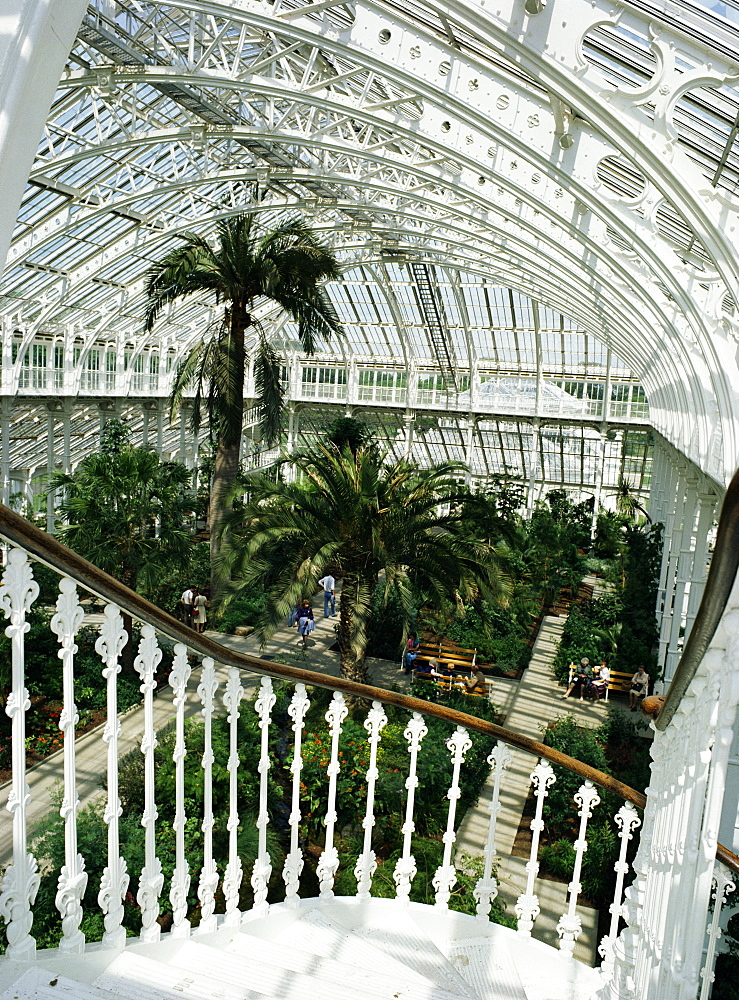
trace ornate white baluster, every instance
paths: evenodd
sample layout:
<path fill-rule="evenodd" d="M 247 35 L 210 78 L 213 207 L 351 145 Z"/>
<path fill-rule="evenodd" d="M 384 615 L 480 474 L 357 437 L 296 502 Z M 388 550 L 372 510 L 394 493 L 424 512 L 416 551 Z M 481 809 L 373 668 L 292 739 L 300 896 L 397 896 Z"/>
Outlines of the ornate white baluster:
<path fill-rule="evenodd" d="M 471 748 L 472 742 L 468 733 L 463 727 L 458 727 L 446 743 L 451 753 L 453 768 L 452 781 L 447 794 L 449 801 L 447 828 L 442 838 L 445 845 L 441 864 L 434 875 L 432 884 L 436 891 L 435 906 L 446 908 L 456 879 L 456 870 L 451 861 L 451 853 L 456 837 L 454 827 L 457 802 L 461 793 L 459 785 L 460 770 L 467 751 Z"/>
<path fill-rule="evenodd" d="M 159 941 L 161 929 L 157 921 L 159 914 L 159 897 L 162 891 L 164 878 L 160 859 L 156 856 L 156 821 L 158 817 L 155 795 L 155 751 L 157 743 L 154 725 L 153 696 L 155 685 L 155 671 L 162 657 L 162 652 L 158 645 L 154 628 L 149 625 L 143 625 L 138 655 L 134 662 L 134 666 L 142 681 L 140 689 L 144 697 L 144 730 L 140 749 L 144 757 L 145 805 L 141 823 L 145 830 L 145 862 L 140 878 L 137 901 L 141 909 L 142 923 L 141 940 L 146 943 Z"/>
<path fill-rule="evenodd" d="M 721 936 L 720 921 L 723 906 L 728 895 L 735 891 L 736 883 L 721 863 L 716 862 L 713 879 L 713 886 L 714 908 L 711 922 L 707 928 L 708 936 L 705 963 L 701 971 L 702 984 L 699 1000 L 708 1000 L 711 989 L 715 976 L 714 969 L 716 946 Z"/>
<path fill-rule="evenodd" d="M 176 734 L 173 758 L 175 765 L 175 815 L 173 825 L 176 838 L 176 865 L 172 875 L 170 890 L 170 900 L 173 910 L 173 920 L 172 935 L 176 937 L 188 937 L 190 930 L 190 921 L 186 918 L 187 908 L 187 898 L 190 886 L 189 866 L 185 853 L 184 835 L 186 820 L 184 800 L 184 761 L 187 752 L 184 735 L 184 715 L 187 684 L 191 675 L 186 646 L 178 642 L 174 647 L 174 660 L 168 683 L 174 692 L 173 704 L 176 714 Z"/>
<path fill-rule="evenodd" d="M 229 859 L 224 876 L 223 888 L 226 905 L 225 925 L 237 927 L 241 918 L 241 913 L 238 908 L 239 894 L 242 878 L 242 866 L 238 851 L 238 832 L 239 824 L 237 796 L 239 759 L 238 748 L 238 731 L 239 705 L 244 695 L 244 691 L 238 669 L 230 668 L 228 674 L 228 678 L 223 699 L 228 715 L 230 746 L 227 768 L 229 772 L 229 818 L 227 824 L 229 835 Z"/>
<path fill-rule="evenodd" d="M 268 907 L 266 900 L 272 867 L 266 844 L 266 834 L 268 823 L 268 773 L 270 768 L 269 747 L 269 730 L 271 711 L 276 701 L 271 679 L 263 676 L 259 693 L 255 703 L 255 709 L 260 718 L 261 745 L 258 769 L 260 774 L 260 803 L 257 821 L 258 835 L 258 853 L 252 873 L 251 884 L 254 891 L 254 912 L 262 914 L 267 913 Z"/>
<path fill-rule="evenodd" d="M 375 824 L 374 807 L 375 784 L 379 774 L 376 764 L 377 758 L 377 750 L 381 731 L 387 723 L 387 717 L 380 702 L 374 701 L 363 725 L 369 735 L 370 756 L 367 774 L 367 800 L 365 816 L 363 820 L 364 838 L 363 851 L 356 864 L 354 874 L 357 880 L 357 897 L 366 898 L 370 895 L 371 880 L 377 866 L 375 854 L 371 847 L 372 830 Z"/>
<path fill-rule="evenodd" d="M 415 792 L 418 786 L 418 779 L 416 774 L 418 753 L 422 741 L 429 731 L 421 714 L 414 712 L 404 732 L 404 736 L 408 742 L 408 751 L 410 755 L 409 772 L 405 785 L 407 792 L 405 819 L 402 828 L 403 838 L 403 847 L 401 856 L 396 864 L 393 876 L 396 886 L 396 897 L 403 903 L 408 903 L 411 886 L 417 872 L 415 859 L 411 852 L 411 840 L 415 827 L 413 820 L 415 796 Z"/>
<path fill-rule="evenodd" d="M 338 749 L 341 725 L 348 713 L 343 696 L 340 692 L 335 692 L 331 703 L 325 717 L 329 724 L 331 739 L 331 756 L 327 771 L 329 782 L 329 788 L 326 823 L 325 845 L 317 866 L 317 871 L 320 887 L 320 897 L 324 899 L 333 898 L 333 882 L 339 864 L 338 851 L 334 844 L 334 833 L 337 814 L 335 809 L 337 776 L 339 772 Z"/>
<path fill-rule="evenodd" d="M 486 760 L 494 769 L 494 785 L 489 809 L 490 819 L 484 854 L 484 865 L 483 874 L 474 888 L 474 895 L 477 900 L 476 912 L 478 917 L 487 923 L 492 902 L 498 896 L 498 881 L 492 874 L 496 848 L 495 841 L 498 816 L 501 808 L 500 801 L 500 786 L 504 771 L 512 759 L 509 749 L 505 743 L 500 740 Z"/>
<path fill-rule="evenodd" d="M 64 577 L 60 581 L 60 593 L 56 603 L 56 612 L 50 623 L 50 628 L 57 636 L 61 646 L 58 655 L 62 661 L 63 687 L 63 708 L 58 725 L 64 736 L 64 793 L 60 812 L 65 824 L 65 863 L 59 875 L 55 904 L 61 915 L 63 935 L 59 945 L 61 951 L 69 953 L 83 953 L 86 938 L 79 928 L 83 916 L 82 901 L 88 882 L 84 858 L 77 851 L 77 813 L 79 805 L 76 783 L 75 728 L 79 719 L 74 698 L 74 654 L 78 651 L 74 639 L 84 617 L 84 612 L 79 602 L 76 586 L 71 579 Z"/>
<path fill-rule="evenodd" d="M 614 894 L 614 899 L 609 908 L 611 918 L 608 936 L 604 936 L 599 946 L 598 950 L 603 959 L 601 967 L 601 974 L 604 982 L 610 981 L 613 970 L 613 948 L 617 937 L 619 920 L 622 915 L 623 887 L 624 881 L 629 868 L 626 858 L 628 843 L 632 838 L 632 831 L 640 825 L 641 821 L 633 805 L 627 802 L 616 812 L 615 821 L 619 828 L 620 846 L 619 857 L 614 867 L 617 876 Z"/>
<path fill-rule="evenodd" d="M 0 915 L 6 921 L 7 958 L 22 961 L 34 960 L 36 952 L 35 940 L 30 934 L 33 921 L 32 907 L 40 884 L 37 862 L 27 848 L 27 808 L 30 801 L 30 789 L 25 778 L 25 715 L 31 704 L 25 684 L 24 659 L 24 636 L 29 628 L 25 618 L 40 590 L 34 580 L 27 555 L 19 549 L 10 549 L 2 580 L 3 588 L 0 592 L 0 607 L 10 622 L 4 632 L 11 641 L 11 690 L 4 709 L 12 722 L 12 789 L 7 802 L 7 809 L 13 817 L 13 860 L 6 870 L 0 893 Z"/>
<path fill-rule="evenodd" d="M 291 829 L 290 850 L 285 859 L 283 870 L 283 877 L 286 889 L 286 903 L 294 907 L 298 905 L 299 880 L 303 867 L 303 856 L 298 844 L 300 815 L 300 777 L 302 769 L 302 733 L 305 715 L 310 705 L 304 684 L 298 683 L 288 709 L 288 713 L 293 721 L 294 743 L 293 761 L 290 768 L 292 775 L 292 798 L 289 824 Z"/>
<path fill-rule="evenodd" d="M 107 745 L 107 779 L 108 793 L 104 819 L 108 826 L 108 863 L 103 872 L 98 895 L 98 902 L 104 914 L 105 933 L 102 940 L 107 947 L 123 948 L 126 935 L 122 922 L 124 911 L 123 901 L 127 892 L 129 881 L 125 860 L 120 856 L 119 831 L 119 818 L 122 812 L 118 791 L 118 740 L 121 732 L 117 714 L 117 677 L 120 671 L 119 657 L 127 638 L 119 608 L 112 603 L 105 606 L 101 632 L 95 644 L 96 651 L 101 657 L 105 665 L 102 673 L 107 685 L 107 718 L 102 739 Z"/>
<path fill-rule="evenodd" d="M 531 774 L 536 800 L 535 816 L 530 825 L 533 834 L 530 852 L 530 858 L 526 865 L 527 875 L 526 891 L 519 896 L 515 906 L 515 912 L 518 919 L 518 934 L 530 937 L 534 922 L 540 911 L 538 897 L 534 892 L 534 883 L 540 867 L 537 858 L 540 835 L 544 825 L 542 818 L 543 803 L 548 793 L 547 790 L 555 780 L 555 775 L 551 766 L 543 758 L 536 766 Z"/>
<path fill-rule="evenodd" d="M 585 781 L 580 787 L 574 797 L 575 803 L 581 807 L 578 813 L 580 820 L 578 839 L 574 842 L 575 858 L 572 879 L 568 887 L 569 894 L 567 911 L 561 916 L 556 929 L 560 938 L 560 950 L 572 958 L 575 943 L 582 930 L 581 918 L 576 912 L 577 899 L 582 889 L 580 878 L 583 857 L 587 847 L 586 833 L 588 820 L 592 815 L 592 809 L 602 801 L 591 781 Z"/>
<path fill-rule="evenodd" d="M 209 933 L 217 930 L 217 919 L 214 912 L 215 906 L 215 894 L 218 884 L 218 872 L 213 857 L 213 846 L 212 839 L 214 822 L 212 800 L 212 767 L 214 760 L 212 748 L 212 724 L 214 701 L 218 687 L 213 658 L 205 657 L 202 662 L 201 681 L 197 690 L 203 706 L 201 711 L 204 718 L 204 749 L 202 761 L 204 788 L 203 820 L 201 828 L 204 834 L 204 861 L 200 876 L 197 894 L 201 904 L 201 920 L 196 933 Z"/>

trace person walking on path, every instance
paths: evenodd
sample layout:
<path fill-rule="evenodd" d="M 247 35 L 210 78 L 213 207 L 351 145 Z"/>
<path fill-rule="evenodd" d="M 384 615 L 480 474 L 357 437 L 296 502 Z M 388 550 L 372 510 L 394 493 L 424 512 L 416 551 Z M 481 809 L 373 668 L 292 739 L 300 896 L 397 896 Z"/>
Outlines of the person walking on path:
<path fill-rule="evenodd" d="M 193 624 L 197 632 L 202 634 L 204 632 L 207 619 L 206 607 L 208 606 L 209 602 L 205 593 L 196 589 L 193 604 Z"/>
<path fill-rule="evenodd" d="M 335 579 L 332 574 L 327 574 L 319 581 L 319 585 L 323 587 L 324 609 L 324 618 L 333 617 L 335 613 Z"/>
<path fill-rule="evenodd" d="M 299 612 L 300 616 L 298 620 L 298 633 L 302 640 L 302 647 L 304 651 L 307 647 L 308 635 L 314 630 L 315 626 L 313 611 L 308 600 L 304 600 Z"/>
<path fill-rule="evenodd" d="M 181 614 L 183 623 L 192 628 L 193 620 L 193 609 L 194 591 L 191 585 L 188 584 L 181 596 L 180 602 L 181 606 Z"/>

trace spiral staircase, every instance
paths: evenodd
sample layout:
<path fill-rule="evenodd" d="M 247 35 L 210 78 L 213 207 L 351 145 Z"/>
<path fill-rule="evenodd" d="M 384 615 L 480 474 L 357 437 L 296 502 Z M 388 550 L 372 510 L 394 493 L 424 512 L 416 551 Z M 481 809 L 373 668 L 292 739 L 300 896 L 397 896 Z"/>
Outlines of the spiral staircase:
<path fill-rule="evenodd" d="M 715 841 L 739 689 L 739 592 L 734 584 L 737 556 L 735 517 L 722 520 L 706 595 L 673 686 L 656 718 L 648 799 L 613 778 L 522 735 L 438 704 L 234 652 L 183 626 L 12 512 L 0 505 L 0 535 L 9 543 L 0 595 L 12 649 L 12 689 L 6 708 L 13 726 L 12 857 L 0 889 L 0 912 L 6 923 L 7 950 L 0 962 L 0 1000 L 61 997 L 163 1000 L 173 997 L 296 1000 L 310 997 L 407 1000 L 696 1000 L 708 1000 L 724 901 L 734 888 L 739 859 Z M 63 928 L 58 948 L 41 952 L 33 937 L 33 911 L 40 873 L 29 844 L 30 787 L 26 770 L 24 647 L 27 614 L 38 594 L 31 560 L 39 560 L 60 573 L 59 594 L 50 627 L 58 639 L 64 690 L 63 731 L 65 860 L 58 873 L 56 900 Z M 78 779 L 75 744 L 74 639 L 83 619 L 78 587 L 106 601 L 96 645 L 107 693 L 107 722 L 102 733 L 107 785 L 107 860 L 96 901 L 106 929 L 100 944 L 88 944 L 81 929 L 87 872 L 77 845 Z M 142 681 L 145 859 L 140 873 L 128 873 L 119 845 L 117 676 L 125 637 L 122 611 L 143 622 L 136 666 Z M 565 911 L 558 922 L 559 949 L 536 940 L 538 851 L 544 800 L 556 777 L 551 763 L 569 768 L 584 780 L 573 801 L 575 863 Z M 615 817 L 621 841 L 609 930 L 600 943 L 601 967 L 592 970 L 572 955 L 582 928 L 576 911 L 589 817 L 602 787 L 624 800 Z M 434 874 L 435 905 L 409 901 L 417 866 L 412 851 L 418 759 L 428 732 L 426 717 L 441 718 L 457 727 L 446 741 L 452 771 L 442 863 Z M 489 756 L 493 786 L 482 874 L 475 886 L 476 916 L 454 913 L 448 905 L 457 876 L 453 859 L 461 772 L 473 729 L 499 741 Z M 385 704 L 407 711 L 408 767 L 401 827 L 403 850 L 393 872 L 395 898 L 372 898 L 373 838 L 377 754 L 386 720 Z M 490 922 L 489 914 L 505 872 L 497 869 L 496 824 L 511 746 L 530 755 L 535 809 L 525 887 L 515 903 L 516 931 Z M 347 713 L 346 696 L 372 702 L 365 721 L 369 747 L 363 846 L 355 863 L 356 895 L 335 896 L 339 735 Z M 320 895 L 301 900 L 301 750 L 310 685 L 333 690 L 327 716 L 331 746 L 326 775 L 325 841 L 316 867 Z M 273 868 L 267 846 L 272 676 L 295 685 L 287 710 L 294 740 L 288 850 L 282 874 L 286 901 L 270 905 L 267 894 Z M 176 814 L 171 833 L 177 861 L 166 891 L 156 844 L 154 674 L 161 655 L 158 634 L 175 643 L 172 673 Z M 258 852 L 252 872 L 243 872 L 238 847 L 237 738 L 244 669 L 263 675 L 254 705 L 260 728 Z M 214 857 L 211 726 L 220 711 L 227 715 L 230 737 L 227 857 Z M 196 693 L 205 723 L 203 755 L 186 752 L 184 701 Z M 203 832 L 203 867 L 191 873 L 185 848 L 184 825 L 195 818 Z M 122 915 L 132 874 L 137 875 L 140 935 L 127 939 Z M 186 816 L 185 766 L 202 773 L 203 815 Z M 200 924 L 190 927 L 188 892 L 197 879 Z M 249 911 L 240 910 L 240 883 L 249 877 L 255 900 Z M 640 825 L 640 842 L 632 868 L 627 862 L 627 845 Z M 734 483 L 724 505 L 736 511 L 739 483 Z M 220 687 L 215 662 L 228 670 Z M 194 672 L 189 652 L 202 660 Z"/>

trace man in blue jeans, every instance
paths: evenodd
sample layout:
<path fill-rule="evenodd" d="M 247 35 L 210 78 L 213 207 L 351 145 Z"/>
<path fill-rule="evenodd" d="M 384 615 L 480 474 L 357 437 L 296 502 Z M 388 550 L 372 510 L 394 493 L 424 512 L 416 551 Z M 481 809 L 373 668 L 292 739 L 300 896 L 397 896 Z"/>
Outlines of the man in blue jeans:
<path fill-rule="evenodd" d="M 319 581 L 319 585 L 323 587 L 324 597 L 324 618 L 333 617 L 335 613 L 335 580 L 332 575 L 327 574 Z"/>

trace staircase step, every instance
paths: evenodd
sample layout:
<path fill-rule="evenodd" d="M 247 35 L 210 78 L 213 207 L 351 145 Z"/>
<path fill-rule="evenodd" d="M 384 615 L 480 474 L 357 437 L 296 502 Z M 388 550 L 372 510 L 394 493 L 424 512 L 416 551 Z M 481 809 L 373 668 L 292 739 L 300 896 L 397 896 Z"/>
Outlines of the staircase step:
<path fill-rule="evenodd" d="M 450 943 L 447 954 L 451 963 L 480 997 L 484 997 L 488 1000 L 530 1000 L 524 988 L 515 963 L 503 934 L 459 940 Z"/>
<path fill-rule="evenodd" d="M 243 981 L 245 968 L 249 968 L 249 983 L 266 992 L 268 988 L 278 992 L 287 973 L 297 980 L 305 980 L 306 988 L 324 996 L 345 997 L 350 986 L 352 997 L 363 996 L 386 1000 L 458 1000 L 458 994 L 440 990 L 431 982 L 409 981 L 408 969 L 402 969 L 400 974 L 388 971 L 383 955 L 373 954 L 369 963 L 360 939 L 356 942 L 357 947 L 340 962 L 332 957 L 319 956 L 306 950 L 301 934 L 301 924 L 293 925 L 297 933 L 287 942 L 264 941 L 245 934 L 236 935 L 225 953 L 221 951 L 214 975 L 233 981 Z M 193 943 L 185 946 L 173 960 L 179 967 L 196 969 L 202 966 L 204 946 Z"/>
<path fill-rule="evenodd" d="M 239 984 L 217 984 L 212 977 L 212 970 L 219 964 L 220 952 L 210 948 L 209 958 L 199 975 L 129 951 L 123 952 L 95 982 L 98 987 L 126 1000 L 172 1000 L 185 997 L 195 1000 L 265 1000 L 266 994 L 252 987 L 251 975 L 244 970 Z M 271 1000 L 286 1000 L 291 994 L 285 992 L 282 996 L 277 992 Z M 244 987 L 244 978 L 249 982 L 249 988 Z"/>
<path fill-rule="evenodd" d="M 381 969 L 384 974 L 422 988 L 437 983 L 370 944 L 361 932 L 357 934 L 338 923 L 318 908 L 305 911 L 283 911 L 279 929 L 269 938 L 283 946 L 295 947 L 298 942 L 299 947 L 315 955 L 333 959 L 339 962 L 371 969 Z M 262 940 L 265 930 L 274 928 L 276 915 L 274 907 L 268 923 L 246 924 L 242 929 L 247 936 L 258 935 Z M 236 946 L 237 938 L 230 947 Z"/>
<path fill-rule="evenodd" d="M 0 1000 L 66 1000 L 114 1000 L 114 994 L 90 984 L 85 984 L 42 968 L 33 968 L 28 970 L 9 988 L 0 996 Z"/>
<path fill-rule="evenodd" d="M 413 908 L 401 908 L 395 900 L 376 900 L 372 900 L 373 906 L 367 910 L 358 906 L 334 906 L 331 916 L 389 957 L 433 982 L 439 988 L 460 997 L 475 998 L 475 993 L 429 937 L 413 920 Z M 445 919 L 446 911 L 439 913 L 440 921 Z"/>

